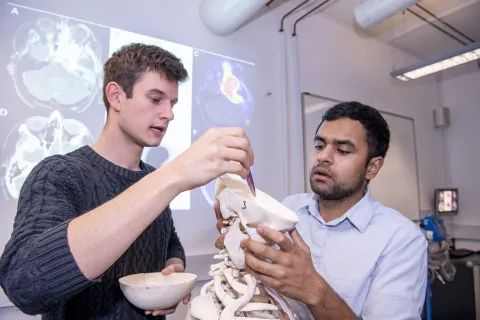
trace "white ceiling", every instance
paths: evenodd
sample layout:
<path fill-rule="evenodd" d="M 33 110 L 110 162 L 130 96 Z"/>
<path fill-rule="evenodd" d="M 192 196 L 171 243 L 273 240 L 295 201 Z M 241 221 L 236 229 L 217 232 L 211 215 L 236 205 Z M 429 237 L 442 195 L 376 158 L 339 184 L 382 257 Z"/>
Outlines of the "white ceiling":
<path fill-rule="evenodd" d="M 362 0 L 333 0 L 317 13 L 323 17 L 353 29 L 363 37 L 369 37 L 396 47 L 421 59 L 431 58 L 458 49 L 463 45 L 416 16 L 410 12 L 399 13 L 387 19 L 368 29 L 363 29 L 355 23 L 354 9 Z M 422 0 L 418 4 L 457 29 L 475 41 L 480 41 L 480 0 Z M 448 31 L 468 43 L 470 42 L 439 22 L 420 8 L 414 5 L 409 9 Z"/>

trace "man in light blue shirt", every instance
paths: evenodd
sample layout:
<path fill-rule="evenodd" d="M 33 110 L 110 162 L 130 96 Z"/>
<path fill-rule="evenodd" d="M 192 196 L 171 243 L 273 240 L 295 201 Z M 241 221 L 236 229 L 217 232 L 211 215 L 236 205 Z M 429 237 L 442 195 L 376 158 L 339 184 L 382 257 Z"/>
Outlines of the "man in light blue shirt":
<path fill-rule="evenodd" d="M 313 193 L 288 196 L 282 203 L 298 214 L 299 220 L 296 229 L 289 233 L 290 237 L 269 228 L 258 228 L 259 235 L 278 246 L 280 251 L 251 240 L 243 242 L 246 252 L 246 263 L 257 278 L 292 300 L 299 319 L 311 319 L 416 320 L 420 320 L 426 292 L 427 274 L 427 242 L 423 234 L 415 224 L 400 213 L 372 199 L 367 183 L 376 176 L 381 168 L 389 146 L 390 134 L 387 123 L 376 109 L 356 102 L 339 103 L 327 111 L 318 128 L 314 141 L 315 148 L 312 152 L 310 184 Z M 221 248 L 223 236 L 215 244 Z M 265 259 L 274 262 L 268 264 Z"/>

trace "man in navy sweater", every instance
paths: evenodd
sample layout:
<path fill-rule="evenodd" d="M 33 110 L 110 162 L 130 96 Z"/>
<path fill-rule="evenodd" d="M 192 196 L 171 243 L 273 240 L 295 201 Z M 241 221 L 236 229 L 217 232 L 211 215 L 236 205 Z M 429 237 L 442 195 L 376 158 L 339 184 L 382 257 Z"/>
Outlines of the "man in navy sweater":
<path fill-rule="evenodd" d="M 143 147 L 159 146 L 173 117 L 173 107 L 178 99 L 178 84 L 189 77 L 179 58 L 156 46 L 140 44 L 132 44 L 119 49 L 106 63 L 104 69 L 104 102 L 107 109 L 107 122 L 97 142 L 92 146 L 84 146 L 68 154 L 47 157 L 34 168 L 22 186 L 13 232 L 0 261 L 0 283 L 7 296 L 22 312 L 29 314 L 42 314 L 42 319 L 113 319 L 120 320 L 147 319 L 153 316 L 163 319 L 176 310 L 139 310 L 127 302 L 119 288 L 118 279 L 127 274 L 162 271 L 166 274 L 183 271 L 185 267 L 185 253 L 174 227 L 169 204 L 181 192 L 203 185 L 227 172 L 246 177 L 253 162 L 253 154 L 247 137 L 241 128 L 222 128 L 208 131 L 183 153 L 167 164 L 157 169 L 141 161 Z"/>

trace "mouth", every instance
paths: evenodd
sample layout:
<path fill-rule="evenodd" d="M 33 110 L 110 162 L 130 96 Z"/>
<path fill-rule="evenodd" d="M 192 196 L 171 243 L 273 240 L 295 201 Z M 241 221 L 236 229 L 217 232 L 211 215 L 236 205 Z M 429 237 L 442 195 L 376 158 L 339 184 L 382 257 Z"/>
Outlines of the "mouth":
<path fill-rule="evenodd" d="M 331 179 L 331 175 L 329 174 L 327 170 L 326 170 L 319 168 L 320 169 L 316 169 L 314 172 L 315 177 L 321 180 Z"/>
<path fill-rule="evenodd" d="M 166 130 L 166 126 L 152 126 L 149 128 L 151 133 L 157 138 L 163 138 L 163 137 L 165 134 Z"/>
<path fill-rule="evenodd" d="M 150 129 L 151 130 L 156 134 L 164 134 L 166 130 L 166 127 L 162 126 L 151 126 Z"/>

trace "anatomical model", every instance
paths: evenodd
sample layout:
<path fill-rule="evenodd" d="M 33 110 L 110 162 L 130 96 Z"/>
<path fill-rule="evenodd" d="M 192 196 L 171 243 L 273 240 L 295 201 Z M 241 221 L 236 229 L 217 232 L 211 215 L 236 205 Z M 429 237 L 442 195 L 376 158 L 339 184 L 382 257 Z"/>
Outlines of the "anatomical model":
<path fill-rule="evenodd" d="M 240 243 L 241 239 L 248 238 L 265 243 L 267 242 L 256 233 L 256 226 L 266 226 L 282 232 L 286 232 L 294 228 L 298 221 L 296 214 L 268 195 L 257 189 L 255 198 L 251 193 L 247 185 L 242 182 L 225 176 L 217 179 L 216 190 L 216 198 L 219 202 L 222 215 L 227 222 L 221 232 L 228 232 L 224 240 L 225 248 L 213 257 L 222 261 L 211 266 L 209 274 L 214 278 L 202 287 L 200 295 L 192 299 L 187 313 L 186 320 L 224 320 L 259 319 L 298 320 L 287 299 L 254 278 L 245 268 L 245 255 Z"/>

